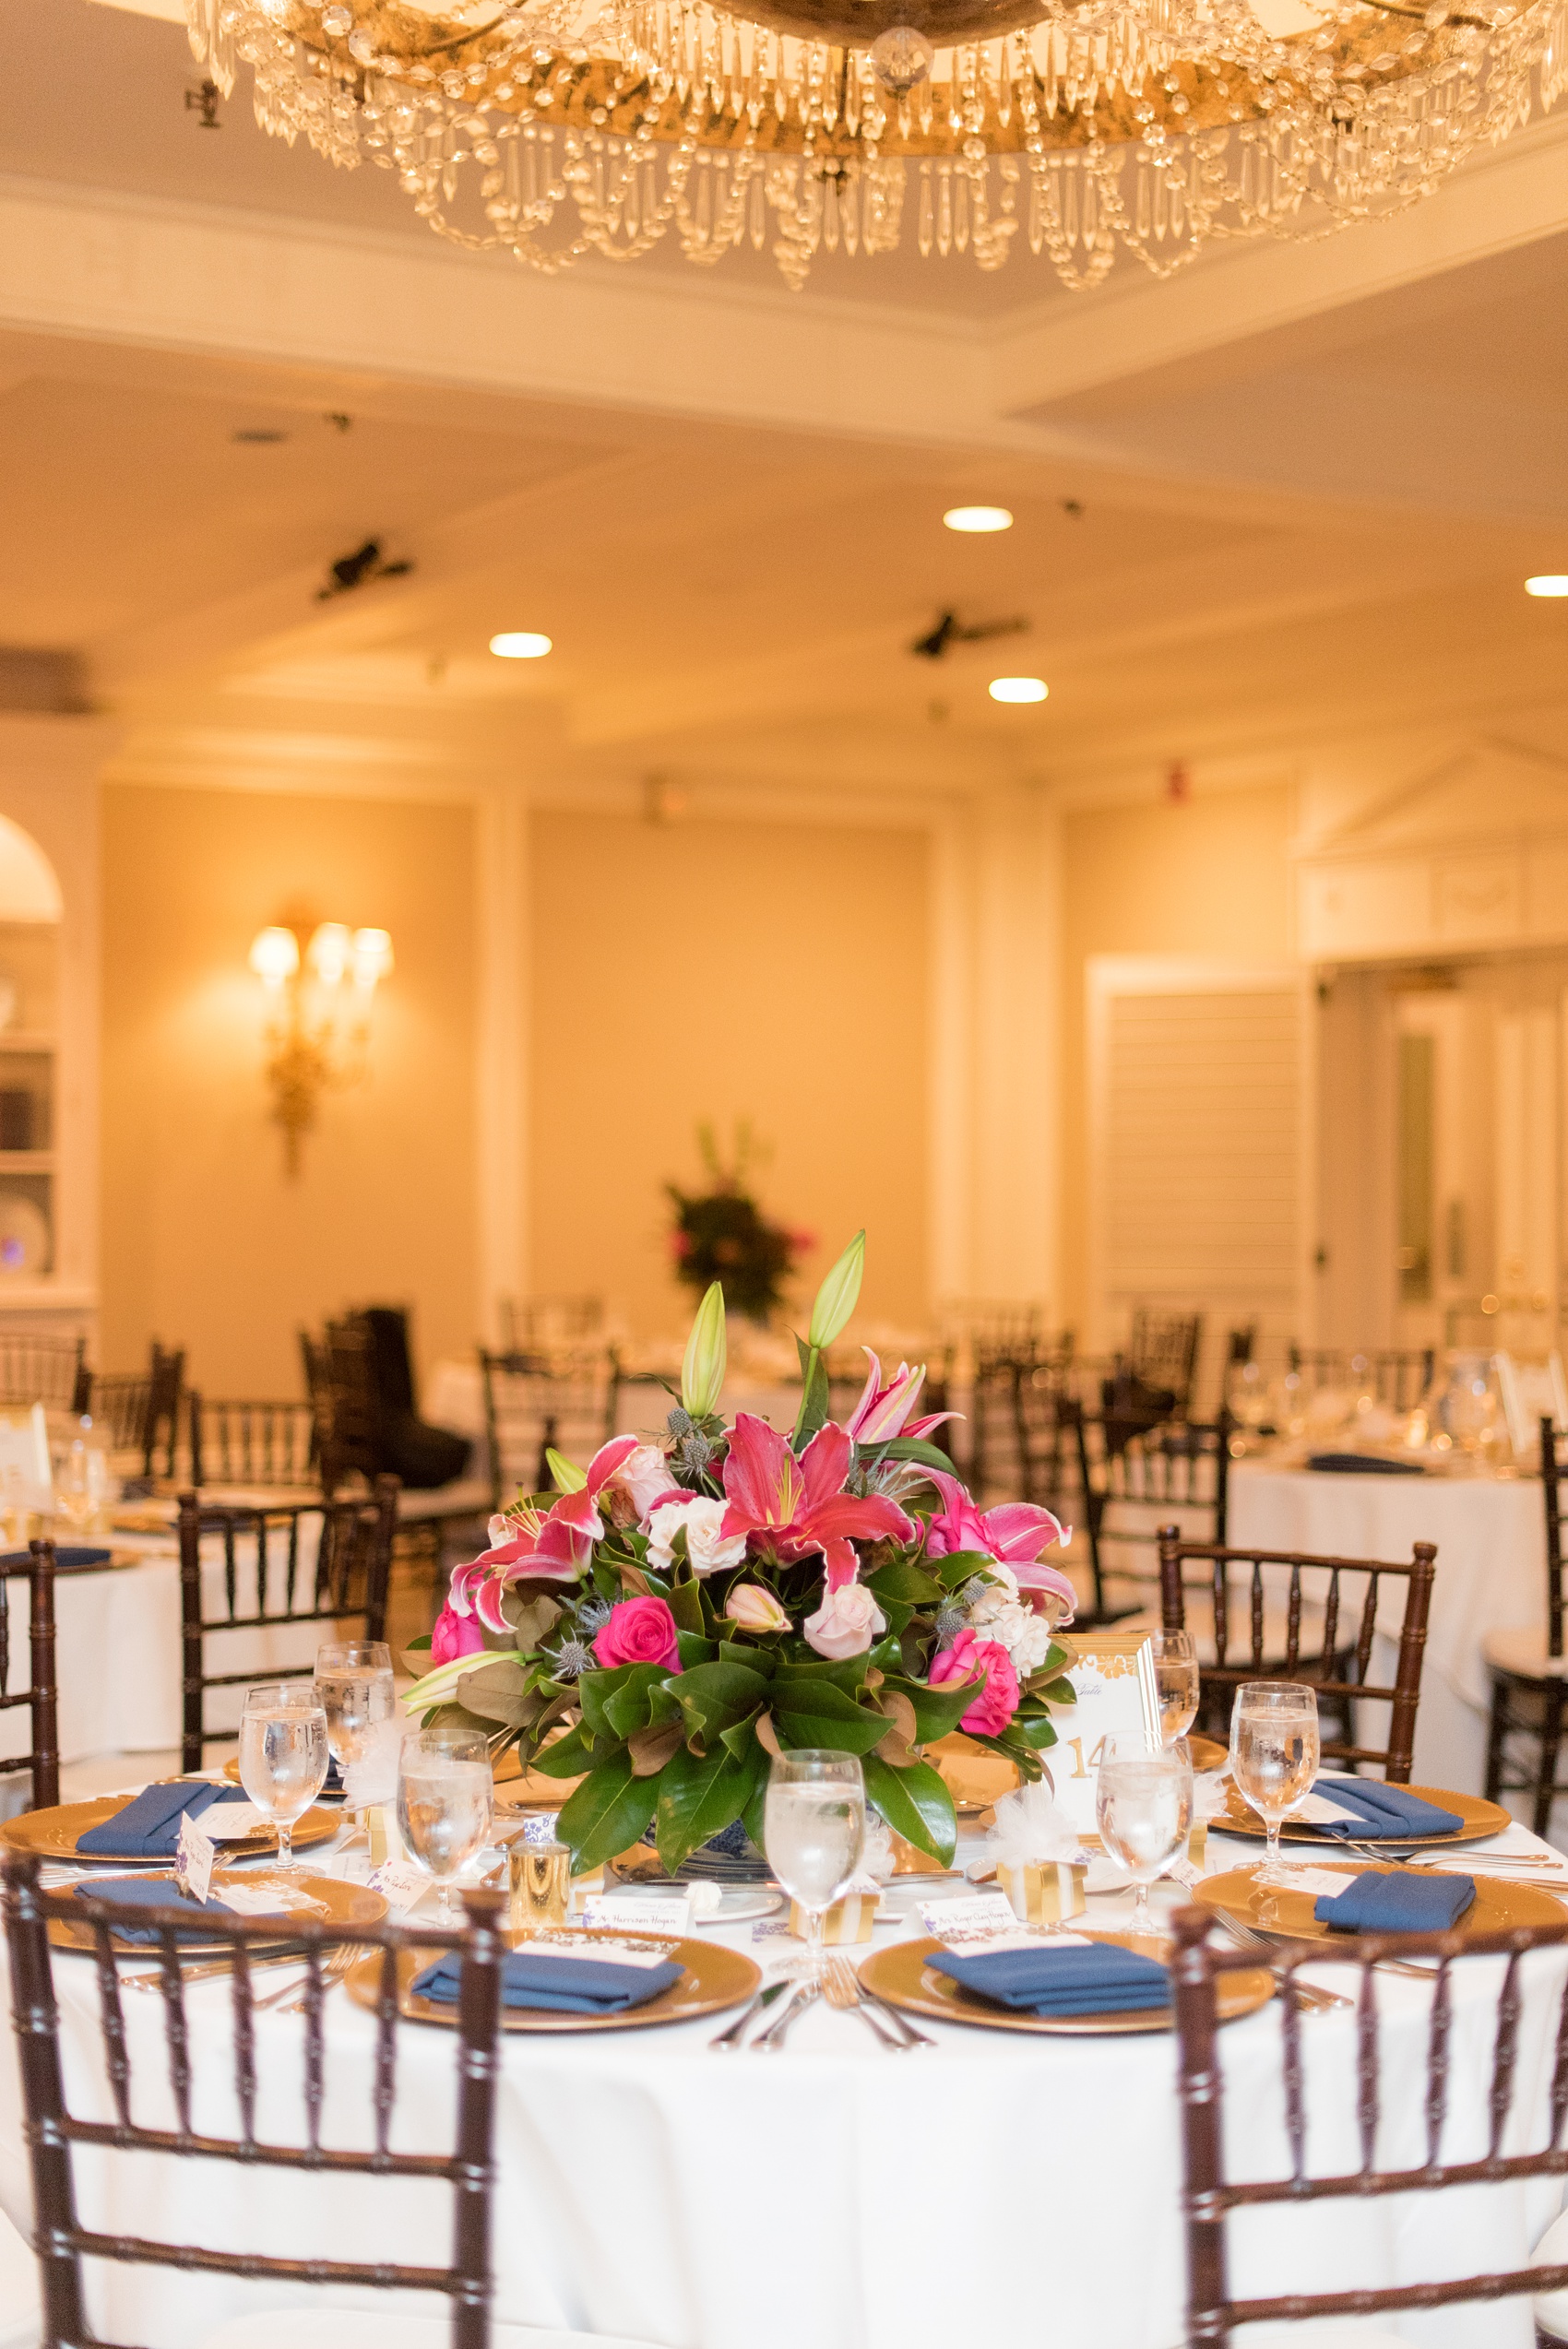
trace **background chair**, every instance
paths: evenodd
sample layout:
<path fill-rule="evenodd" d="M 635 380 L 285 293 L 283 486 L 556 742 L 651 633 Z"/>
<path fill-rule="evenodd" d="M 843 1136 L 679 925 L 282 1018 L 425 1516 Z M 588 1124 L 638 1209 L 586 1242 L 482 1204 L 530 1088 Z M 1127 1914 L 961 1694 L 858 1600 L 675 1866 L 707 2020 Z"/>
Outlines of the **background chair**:
<path fill-rule="evenodd" d="M 583 1464 L 613 1432 L 617 1384 L 608 1353 L 543 1358 L 528 1355 L 494 1355 L 481 1347 L 479 1356 L 483 1384 L 492 1479 L 492 1508 L 501 1510 L 521 1490 L 533 1493 L 552 1489 L 546 1453 L 552 1448 Z"/>
<path fill-rule="evenodd" d="M 1376 2158 L 1379 2121 L 1396 2094 L 1384 2077 L 1376 2023 L 1337 2035 L 1349 2075 L 1337 2101 L 1346 2107 L 1353 2085 L 1360 2140 L 1360 2164 L 1329 2175 L 1312 2175 L 1307 2166 L 1309 2126 L 1295 1972 L 1323 1956 L 1321 1947 L 1280 1952 L 1280 2008 L 1278 2103 L 1284 2114 L 1289 2175 L 1235 2183 L 1228 2171 L 1225 2074 L 1218 2049 L 1218 1990 L 1225 1978 L 1257 1962 L 1234 1947 L 1211 1945 L 1209 1913 L 1190 1906 L 1176 1913 L 1172 1959 L 1183 2156 L 1183 2205 L 1188 2253 L 1188 2340 L 1192 2349 L 1223 2349 L 1258 2337 L 1241 2327 L 1437 2307 L 1531 2295 L 1541 2317 L 1543 2297 L 1568 2286 L 1568 2247 L 1542 2241 L 1536 2257 L 1556 2253 L 1554 2262 L 1368 2287 L 1359 2272 L 1317 2289 L 1263 2299 L 1234 2297 L 1229 2282 L 1229 2221 L 1236 2210 L 1300 2211 L 1311 2203 L 1367 2204 L 1390 2196 L 1456 2190 L 1568 2175 L 1568 2150 L 1562 2146 L 1568 2099 L 1521 2057 L 1521 1964 L 1528 1953 L 1568 1943 L 1568 1923 L 1488 1934 L 1336 1940 L 1334 1963 L 1360 1969 L 1359 2013 L 1369 2019 L 1378 2011 L 1372 1972 L 1383 1953 L 1436 1959 L 1424 2098 L 1401 2076 L 1396 2092 L 1420 2151 L 1408 2166 L 1384 2166 Z M 1477 2052 L 1490 2041 L 1490 2080 L 1448 2063 L 1453 1960 L 1505 1956 L 1491 1979 L 1494 2021 L 1489 2033 L 1468 2032 L 1465 2045 Z M 1445 2137 L 1460 2086 L 1469 2080 L 1473 2156 L 1444 2158 Z M 1353 2349 L 1405 2349 L 1406 2335 L 1356 2329 Z M 1533 2098 L 1540 2108 L 1539 2146 L 1515 2152 Z M 1568 2031 L 1568 1994 L 1550 1993 L 1559 2035 Z M 1253 2151 L 1256 2131 L 1232 2124 L 1229 2145 Z M 1414 2221 L 1389 2213 L 1389 2233 L 1408 2241 Z"/>
<path fill-rule="evenodd" d="M 276 1631 L 293 1625 L 363 1623 L 358 1635 L 369 1641 L 384 1640 L 398 1497 L 397 1479 L 380 1477 L 370 1498 L 327 1499 L 307 1508 L 204 1508 L 195 1491 L 179 1496 L 183 1662 L 183 1770 L 200 1771 L 207 1743 L 234 1740 L 238 1729 L 208 1722 L 207 1691 L 247 1686 L 267 1674 L 208 1669 L 208 1642 L 230 1632 Z M 204 1590 L 203 1542 L 216 1546 L 222 1560 L 222 1604 L 209 1612 Z M 271 1667 L 271 1678 L 311 1668 L 308 1657 L 295 1667 Z"/>
<path fill-rule="evenodd" d="M 53 1917 L 82 1919 L 80 1900 L 41 1891 L 37 1857 L 6 1850 L 3 1856 L 6 1930 L 31 2168 L 43 2315 L 42 2349 L 91 2343 L 84 2296 L 83 2259 L 213 2271 L 243 2278 L 447 2295 L 451 2327 L 412 2316 L 376 2318 L 374 2338 L 390 2349 L 451 2343 L 451 2349 L 484 2349 L 490 2335 L 493 2110 L 502 1960 L 499 1893 L 468 1892 L 454 2051 L 457 2110 L 449 2153 L 395 2151 L 398 2011 L 393 1987 L 399 1955 L 451 1947 L 451 1932 L 291 1919 L 290 1935 L 310 1952 L 303 2064 L 306 2142 L 281 2144 L 256 2134 L 257 2077 L 253 1981 L 244 1955 L 254 1942 L 276 1938 L 276 1927 L 213 1908 L 204 1930 L 232 1949 L 232 2077 L 239 2119 L 233 2135 L 215 2134 L 208 2109 L 194 2127 L 191 2037 L 172 1912 L 160 1937 L 165 2046 L 142 2067 L 153 2075 L 151 2094 L 137 2094 L 138 2035 L 126 2032 L 106 1915 L 97 1929 L 100 1997 L 90 2004 L 102 2041 L 98 2074 L 114 2118 L 87 2117 L 67 2101 L 48 1924 Z M 386 2240 L 364 2244 L 360 2256 L 312 2260 L 304 2275 L 296 2250 L 237 2252 L 86 2227 L 78 2217 L 77 2146 L 117 2156 L 130 2173 L 138 2153 L 234 2164 L 236 2199 L 244 2178 L 285 2169 L 319 2178 L 438 2179 L 453 2189 L 449 2260 L 419 2265 L 389 2259 Z M 380 1954 L 386 1991 L 379 2015 L 374 2145 L 321 2146 L 320 2044 L 324 1954 L 345 1941 Z M 340 2342 L 343 2311 L 282 2310 L 225 2326 L 208 2343 Z M 172 2094 L 174 2127 L 153 2127 L 135 2117 L 161 2094 Z"/>
<path fill-rule="evenodd" d="M 190 1480 L 198 1489 L 209 1485 L 292 1489 L 311 1487 L 318 1482 L 317 1418 L 309 1402 L 213 1400 L 188 1390 L 186 1399 Z"/>
<path fill-rule="evenodd" d="M 1412 1410 L 1431 1385 L 1435 1357 L 1433 1348 L 1336 1349 L 1302 1347 L 1292 1343 L 1287 1355 L 1290 1370 L 1307 1378 L 1313 1387 L 1346 1386 L 1372 1393 L 1377 1401 L 1398 1412 Z"/>
<path fill-rule="evenodd" d="M 185 1357 L 184 1349 L 166 1350 L 154 1339 L 147 1371 L 125 1373 L 85 1373 L 87 1399 L 82 1408 L 108 1431 L 112 1452 L 141 1453 L 143 1476 L 149 1481 L 159 1475 L 171 1479 L 176 1476 Z M 161 1466 L 158 1449 L 162 1445 Z"/>
<path fill-rule="evenodd" d="M 42 1400 L 47 1408 L 72 1412 L 78 1417 L 89 1411 L 89 1376 L 85 1364 L 85 1337 L 66 1338 L 42 1334 L 9 1332 L 0 1335 L 0 1404 L 30 1404 Z"/>
<path fill-rule="evenodd" d="M 56 1638 L 54 1604 L 55 1552 L 53 1540 L 32 1541 L 26 1563 L 0 1563 L 0 1713 L 28 1707 L 30 1715 L 29 1753 L 0 1762 L 0 1779 L 28 1774 L 26 1809 L 50 1808 L 59 1802 L 59 1765 Z M 25 1579 L 30 1597 L 29 1638 L 30 1675 L 27 1686 L 11 1689 L 12 1614 L 10 1587 Z"/>
<path fill-rule="evenodd" d="M 1227 1531 L 1230 1421 L 1225 1411 L 1210 1425 L 1170 1420 L 1150 1425 L 1110 1413 L 1092 1415 L 1067 1404 L 1077 1452 L 1080 1498 L 1092 1581 L 1092 1608 L 1077 1619 L 1087 1626 L 1119 1619 L 1154 1598 L 1159 1571 L 1156 1542 L 1161 1520 L 1179 1511 L 1184 1534 L 1195 1530 L 1220 1544 Z"/>
<path fill-rule="evenodd" d="M 1546 1837 L 1556 1796 L 1568 1790 L 1557 1783 L 1568 1679 L 1568 1658 L 1564 1655 L 1564 1612 L 1562 1501 L 1568 1438 L 1557 1433 L 1550 1417 L 1539 1421 L 1540 1461 L 1547 1551 L 1546 1611 L 1544 1625 L 1488 1632 L 1483 1645 L 1491 1682 L 1486 1785 L 1487 1797 L 1495 1800 L 1506 1793 L 1525 1793 L 1531 1797 L 1533 1831 Z"/>
<path fill-rule="evenodd" d="M 1205 1320 L 1201 1312 L 1170 1312 L 1140 1305 L 1133 1311 L 1128 1348 L 1118 1359 L 1119 1368 L 1149 1389 L 1170 1393 L 1169 1416 L 1184 1419 L 1190 1411 Z"/>
<path fill-rule="evenodd" d="M 1321 1713 L 1334 1727 L 1321 1745 L 1324 1760 L 1382 1763 L 1385 1779 L 1402 1785 L 1409 1780 L 1436 1550 L 1432 1544 L 1417 1543 L 1409 1564 L 1237 1549 L 1184 1540 L 1175 1525 L 1166 1525 L 1158 1536 L 1163 1628 L 1193 1631 L 1201 1666 L 1199 1723 L 1227 1736 L 1233 1691 L 1244 1680 L 1266 1678 L 1311 1682 L 1317 1690 Z M 1370 1676 L 1382 1580 L 1389 1576 L 1404 1589 L 1394 1684 L 1374 1684 Z M 1381 1746 L 1357 1741 L 1354 1707 L 1375 1702 L 1391 1705 L 1387 1741 Z M 1188 1587 L 1183 1569 L 1195 1561 L 1208 1569 L 1204 1592 Z"/>
<path fill-rule="evenodd" d="M 521 1299 L 505 1298 L 500 1300 L 501 1350 L 505 1355 L 546 1355 L 562 1351 L 576 1354 L 592 1347 L 604 1337 L 605 1304 L 599 1295 L 534 1295 Z"/>

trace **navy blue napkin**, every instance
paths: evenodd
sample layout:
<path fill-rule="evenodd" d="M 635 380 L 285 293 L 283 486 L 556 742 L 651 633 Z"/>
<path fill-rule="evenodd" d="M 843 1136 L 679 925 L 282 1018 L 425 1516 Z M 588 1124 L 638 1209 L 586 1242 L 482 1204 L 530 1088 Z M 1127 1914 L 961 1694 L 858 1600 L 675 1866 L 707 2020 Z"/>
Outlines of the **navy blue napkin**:
<path fill-rule="evenodd" d="M 966 1955 L 946 1951 L 931 1954 L 925 1962 L 932 1970 L 947 1975 L 964 1988 L 1008 2009 L 1042 2015 L 1073 2015 L 1160 2008 L 1170 2005 L 1171 1993 L 1168 1969 L 1155 1960 L 1112 1942 L 1056 1949 L 1025 1948 Z"/>
<path fill-rule="evenodd" d="M 56 1568 L 86 1568 L 104 1565 L 110 1561 L 113 1554 L 109 1548 L 86 1546 L 57 1546 L 54 1552 Z M 30 1549 L 0 1552 L 0 1570 L 18 1571 L 26 1569 L 30 1563 Z"/>
<path fill-rule="evenodd" d="M 75 1896 L 85 1901 L 99 1901 L 121 1910 L 173 1909 L 189 1916 L 194 1924 L 210 1920 L 215 1909 L 227 1917 L 236 1914 L 214 1893 L 206 1905 L 181 1892 L 176 1883 L 166 1877 L 143 1877 L 94 1879 L 73 1887 Z M 158 1928 L 115 1919 L 113 1929 L 117 1939 L 150 1942 L 157 1939 Z M 281 1920 L 289 1913 L 281 1907 L 276 1913 Z"/>
<path fill-rule="evenodd" d="M 184 1781 L 150 1785 L 120 1810 L 77 1837 L 77 1850 L 86 1856 L 116 1858 L 172 1858 L 177 1851 L 182 1814 L 198 1818 L 216 1803 L 248 1800 L 243 1787 L 203 1781 Z"/>
<path fill-rule="evenodd" d="M 504 2006 L 591 2015 L 624 2011 L 651 2001 L 678 1982 L 685 1969 L 671 1960 L 651 1967 L 618 1964 L 604 1959 L 576 1957 L 564 1950 L 560 1954 L 521 1951 L 508 1955 L 504 1963 L 502 1999 Z M 424 1970 L 411 1983 L 412 1993 L 441 2003 L 457 2001 L 460 1977 L 460 1955 L 453 1951 Z"/>
<path fill-rule="evenodd" d="M 1452 1833 L 1465 1824 L 1462 1816 L 1428 1802 L 1403 1786 L 1360 1778 L 1319 1778 L 1313 1791 L 1358 1815 L 1342 1822 L 1303 1821 L 1313 1834 L 1343 1838 L 1423 1836 Z"/>
<path fill-rule="evenodd" d="M 1309 1455 L 1306 1464 L 1309 1470 L 1332 1473 L 1396 1476 L 1423 1476 L 1427 1470 L 1422 1463 L 1353 1453 L 1325 1452 Z"/>
<path fill-rule="evenodd" d="M 1360 1933 L 1444 1931 L 1452 1928 L 1475 1902 L 1476 1881 L 1464 1874 L 1421 1875 L 1396 1872 L 1365 1871 L 1351 1880 L 1343 1894 L 1320 1896 L 1314 1903 L 1314 1917 L 1334 1930 Z"/>

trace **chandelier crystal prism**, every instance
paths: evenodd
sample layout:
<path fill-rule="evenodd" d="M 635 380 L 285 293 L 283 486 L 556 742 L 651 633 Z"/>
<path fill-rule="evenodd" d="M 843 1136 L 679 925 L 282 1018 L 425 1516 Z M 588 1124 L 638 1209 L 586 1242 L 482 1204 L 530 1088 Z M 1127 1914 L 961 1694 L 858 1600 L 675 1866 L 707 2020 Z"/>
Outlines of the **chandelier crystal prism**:
<path fill-rule="evenodd" d="M 1123 251 L 1163 278 L 1217 237 L 1308 238 L 1413 204 L 1475 150 L 1508 136 L 1568 88 L 1568 0 L 765 0 L 742 17 L 697 0 L 480 0 L 439 9 L 399 0 L 186 0 L 195 55 L 226 95 L 244 63 L 261 126 L 348 168 L 365 161 L 394 172 L 420 217 L 464 248 L 507 247 L 529 267 L 554 274 L 587 255 L 630 262 L 671 235 L 692 262 L 711 265 L 743 244 L 766 249 L 797 290 L 822 250 L 875 256 L 911 240 L 923 255 L 968 253 L 982 269 L 998 269 L 1020 242 L 1078 291 L 1099 283 Z"/>

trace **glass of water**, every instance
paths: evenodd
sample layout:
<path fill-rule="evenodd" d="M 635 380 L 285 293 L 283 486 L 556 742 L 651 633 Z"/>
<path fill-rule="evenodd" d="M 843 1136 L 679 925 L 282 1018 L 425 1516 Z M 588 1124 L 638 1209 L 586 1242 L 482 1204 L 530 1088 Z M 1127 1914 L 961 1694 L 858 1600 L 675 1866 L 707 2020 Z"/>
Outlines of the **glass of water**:
<path fill-rule="evenodd" d="M 1103 1739 L 1096 1791 L 1097 1824 L 1106 1851 L 1133 1880 L 1136 1892 L 1130 1929 L 1134 1934 L 1153 1935 L 1157 1929 L 1147 1897 L 1148 1888 L 1170 1862 L 1184 1851 L 1192 1824 L 1194 1794 L 1190 1755 L 1184 1744 L 1171 1744 L 1151 1752 L 1141 1731 L 1110 1734 Z"/>
<path fill-rule="evenodd" d="M 457 1737 L 449 1731 L 409 1741 L 402 1752 L 398 1781 L 398 1822 L 406 1848 L 441 1888 L 434 1921 L 459 1929 L 464 1919 L 451 1890 L 459 1873 L 485 1845 L 492 1829 L 493 1777 L 487 1742 L 481 1736 Z"/>
<path fill-rule="evenodd" d="M 858 1757 L 824 1750 L 802 1750 L 777 1755 L 772 1761 L 765 1806 L 764 1841 L 766 1858 L 786 1894 L 802 1909 L 808 1918 L 808 1955 L 814 1975 L 822 1971 L 823 1924 L 826 1912 L 846 1889 L 860 1865 L 865 1836 L 864 1777 Z"/>
<path fill-rule="evenodd" d="M 1242 1682 L 1234 1698 L 1230 1738 L 1230 1774 L 1241 1795 L 1264 1819 L 1267 1837 L 1265 1863 L 1257 1880 L 1277 1881 L 1282 1822 L 1309 1797 L 1319 1767 L 1320 1739 L 1316 1692 L 1310 1685 L 1268 1681 Z"/>
<path fill-rule="evenodd" d="M 327 1644 L 318 1649 L 315 1664 L 315 1686 L 327 1720 L 329 1749 L 346 1780 L 350 1769 L 372 1762 L 383 1749 L 387 1756 L 386 1786 L 371 1799 L 389 1799 L 393 1794 L 398 1741 L 395 1684 L 389 1646 L 385 1643 L 355 1642 Z M 357 1831 L 364 1830 L 364 1805 L 356 1803 L 352 1814 Z"/>
<path fill-rule="evenodd" d="M 1184 1630 L 1155 1631 L 1148 1635 L 1153 1654 L 1161 1719 L 1162 1743 L 1169 1748 L 1189 1733 L 1197 1713 L 1200 1692 L 1198 1659 L 1193 1635 Z"/>
<path fill-rule="evenodd" d="M 279 1867 L 292 1869 L 291 1830 L 314 1800 L 326 1778 L 329 1757 L 327 1717 L 312 1681 L 264 1684 L 246 1692 L 240 1734 L 238 1771 L 246 1796 L 273 1823 L 278 1835 Z"/>

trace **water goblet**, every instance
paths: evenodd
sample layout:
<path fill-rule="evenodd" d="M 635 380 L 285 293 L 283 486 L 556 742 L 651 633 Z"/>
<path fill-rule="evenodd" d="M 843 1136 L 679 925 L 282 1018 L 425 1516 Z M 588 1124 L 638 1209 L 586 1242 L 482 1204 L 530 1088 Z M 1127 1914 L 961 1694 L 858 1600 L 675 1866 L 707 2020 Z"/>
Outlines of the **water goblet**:
<path fill-rule="evenodd" d="M 400 1759 L 398 1785 L 398 1822 L 406 1848 L 440 1888 L 434 1920 L 440 1925 L 459 1930 L 464 1919 L 451 1890 L 461 1870 L 485 1845 L 492 1829 L 493 1777 L 487 1741 L 482 1736 L 445 1731 L 424 1734 L 406 1744 Z"/>
<path fill-rule="evenodd" d="M 1200 1694 L 1198 1660 L 1193 1635 L 1185 1631 L 1162 1631 L 1149 1633 L 1160 1710 L 1162 1744 L 1169 1748 L 1186 1736 L 1196 1715 Z"/>
<path fill-rule="evenodd" d="M 1264 1821 L 1266 1832 L 1265 1860 L 1255 1880 L 1264 1883 L 1279 1881 L 1280 1832 L 1284 1820 L 1305 1801 L 1312 1790 L 1320 1761 L 1320 1737 L 1316 1692 L 1310 1685 L 1262 1680 L 1240 1685 L 1233 1702 L 1230 1739 L 1230 1774 L 1240 1794 Z"/>
<path fill-rule="evenodd" d="M 773 1757 L 765 1804 L 764 1840 L 766 1859 L 786 1893 L 805 1913 L 808 1922 L 808 1963 L 814 1979 L 823 1971 L 823 1927 L 826 1912 L 846 1889 L 859 1867 L 864 1844 L 866 1821 L 863 1774 L 859 1758 L 833 1750 L 803 1749 Z"/>
<path fill-rule="evenodd" d="M 379 1642 L 326 1643 L 318 1649 L 315 1664 L 315 1687 L 327 1718 L 328 1745 L 345 1780 L 350 1768 L 367 1762 L 384 1744 L 389 1749 L 386 1797 L 391 1796 L 398 1743 L 396 1691 L 389 1645 Z M 357 1802 L 352 1810 L 355 1841 L 365 1828 L 365 1806 Z"/>
<path fill-rule="evenodd" d="M 1150 1750 L 1141 1731 L 1109 1734 L 1103 1741 L 1097 1780 L 1096 1814 L 1100 1838 L 1109 1855 L 1132 1879 L 1135 1892 L 1130 1932 L 1152 1937 L 1157 1928 L 1148 1903 L 1148 1888 L 1170 1861 L 1184 1850 L 1192 1824 L 1194 1796 L 1190 1753 L 1182 1742 Z"/>
<path fill-rule="evenodd" d="M 294 1824 L 314 1800 L 326 1778 L 329 1756 L 326 1714 L 311 1681 L 263 1684 L 246 1691 L 239 1740 L 239 1774 L 246 1796 L 273 1822 L 278 1837 L 279 1869 L 295 1869 L 291 1839 Z"/>

